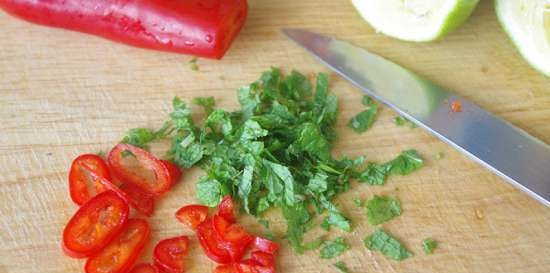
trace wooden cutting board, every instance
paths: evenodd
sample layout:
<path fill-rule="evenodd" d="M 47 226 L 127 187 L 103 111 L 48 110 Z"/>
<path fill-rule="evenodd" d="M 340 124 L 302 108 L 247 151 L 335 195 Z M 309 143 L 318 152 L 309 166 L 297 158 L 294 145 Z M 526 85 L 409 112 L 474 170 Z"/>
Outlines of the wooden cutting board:
<path fill-rule="evenodd" d="M 200 71 L 192 71 L 189 64 L 190 56 L 169 54 L 132 48 L 82 34 L 32 25 L 0 13 L 0 216 L 0 273 L 39 272 L 83 272 L 83 261 L 64 257 L 60 247 L 60 235 L 65 224 L 77 208 L 68 197 L 67 173 L 71 160 L 80 154 L 106 151 L 120 140 L 126 129 L 138 126 L 158 126 L 166 118 L 172 97 L 178 95 L 188 100 L 196 96 L 216 96 L 219 106 L 231 109 L 237 108 L 235 89 L 257 79 L 261 72 L 273 65 L 289 72 L 293 68 L 308 74 L 327 70 L 310 56 L 282 36 L 281 27 L 300 27 L 340 37 L 395 61 L 460 94 L 550 144 L 550 80 L 529 67 L 518 54 L 497 23 L 491 1 L 483 1 L 465 25 L 442 41 L 421 44 L 398 41 L 378 34 L 360 18 L 348 1 L 281 0 L 277 1 L 258 0 L 250 2 L 250 13 L 245 29 L 222 61 L 198 60 Z M 380 161 L 390 159 L 404 149 L 416 148 L 427 158 L 427 166 L 420 171 L 406 177 L 391 177 L 385 186 L 354 185 L 352 190 L 336 199 L 343 211 L 352 219 L 354 228 L 351 233 L 330 232 L 329 239 L 343 234 L 353 249 L 335 260 L 321 260 L 316 250 L 297 256 L 283 240 L 278 260 L 279 272 L 336 272 L 332 264 L 341 260 L 354 272 L 550 272 L 550 210 L 510 186 L 501 179 L 422 130 L 396 126 L 391 122 L 396 113 L 385 107 L 371 131 L 358 135 L 345 127 L 346 121 L 361 109 L 361 93 L 339 77 L 332 76 L 332 88 L 340 98 L 339 140 L 334 151 L 336 155 L 367 156 L 369 160 Z M 351 202 L 355 198 L 367 199 L 375 194 L 395 195 L 401 199 L 404 211 L 403 215 L 383 225 L 414 253 L 414 257 L 402 262 L 394 262 L 364 248 L 361 240 L 374 229 L 366 221 L 366 213 Z M 193 233 L 174 219 L 173 214 L 180 206 L 196 202 L 194 185 L 201 172 L 193 169 L 186 172 L 183 180 L 157 204 L 155 215 L 150 218 L 154 234 L 141 259 L 149 261 L 152 247 L 160 238 Z M 191 254 L 187 260 L 188 272 L 210 272 L 215 265 L 206 258 L 193 238 Z M 441 243 L 433 255 L 423 255 L 420 243 L 428 235 Z M 277 210 L 267 214 L 276 235 L 283 236 L 285 226 Z M 242 216 L 238 220 L 259 235 L 262 227 L 251 217 Z M 321 231 L 316 229 L 307 235 L 307 240 L 317 237 Z M 431 158 L 440 151 L 444 156 L 439 161 Z"/>

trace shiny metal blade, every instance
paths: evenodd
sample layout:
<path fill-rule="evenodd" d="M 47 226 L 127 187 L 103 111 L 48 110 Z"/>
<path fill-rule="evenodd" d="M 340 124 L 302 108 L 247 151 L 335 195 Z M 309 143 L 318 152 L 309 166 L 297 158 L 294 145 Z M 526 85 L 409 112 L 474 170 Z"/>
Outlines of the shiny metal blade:
<path fill-rule="evenodd" d="M 395 110 L 405 117 L 479 162 L 547 206 L 550 206 L 550 146 L 531 136 L 522 130 L 491 114 L 474 104 L 446 90 L 400 66 L 382 57 L 337 39 L 298 29 L 284 29 L 283 32 L 292 40 L 307 50 L 334 71 L 367 93 Z M 451 111 L 451 105 L 461 106 L 461 111 Z"/>

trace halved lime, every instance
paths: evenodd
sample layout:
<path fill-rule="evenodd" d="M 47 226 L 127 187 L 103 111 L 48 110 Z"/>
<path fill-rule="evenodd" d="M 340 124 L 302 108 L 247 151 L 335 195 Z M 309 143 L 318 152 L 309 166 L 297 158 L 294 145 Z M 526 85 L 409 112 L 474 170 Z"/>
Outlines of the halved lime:
<path fill-rule="evenodd" d="M 421 42 L 434 40 L 442 37 L 455 29 L 470 17 L 470 15 L 480 0 L 351 0 L 363 18 L 373 26 L 376 30 L 385 34 L 401 40 Z"/>
<path fill-rule="evenodd" d="M 546 75 L 550 77 L 550 0 L 495 0 L 495 6 L 497 15 L 501 24 L 511 39 L 525 59 L 535 68 L 539 70 Z"/>

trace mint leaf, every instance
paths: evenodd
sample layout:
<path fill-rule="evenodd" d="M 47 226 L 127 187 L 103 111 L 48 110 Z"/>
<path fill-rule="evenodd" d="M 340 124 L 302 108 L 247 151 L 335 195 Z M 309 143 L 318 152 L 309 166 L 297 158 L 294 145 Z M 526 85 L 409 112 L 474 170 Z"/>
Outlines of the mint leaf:
<path fill-rule="evenodd" d="M 334 265 L 338 270 L 341 273 L 350 273 L 350 271 L 346 265 L 343 261 L 339 261 L 334 264 Z"/>
<path fill-rule="evenodd" d="M 368 222 L 372 225 L 377 225 L 390 220 L 395 217 L 401 215 L 401 205 L 399 200 L 394 198 L 383 196 L 379 196 L 375 195 L 372 199 L 368 200 L 366 207 L 367 211 L 367 216 Z"/>
<path fill-rule="evenodd" d="M 373 123 L 374 123 L 378 110 L 379 106 L 376 104 L 372 104 L 369 109 L 365 110 L 361 112 L 355 116 L 348 122 L 348 126 L 358 133 L 362 133 L 366 131 L 371 128 Z"/>
<path fill-rule="evenodd" d="M 195 164 L 202 159 L 203 155 L 203 147 L 199 143 L 195 142 L 195 136 L 191 134 L 185 136 L 179 135 L 174 138 L 171 148 L 169 152 L 174 162 L 179 166 L 185 168 L 190 168 Z"/>
<path fill-rule="evenodd" d="M 151 142 L 163 139 L 167 137 L 171 132 L 169 123 L 165 123 L 162 128 L 156 131 L 146 128 L 136 128 L 130 129 L 124 137 L 121 142 L 130 144 L 137 147 L 143 148 L 147 148 L 147 145 Z"/>
<path fill-rule="evenodd" d="M 365 182 L 371 185 L 381 185 L 385 182 L 387 174 L 387 169 L 383 166 L 379 165 L 375 163 L 369 163 L 367 167 L 361 174 L 359 177 L 359 181 L 361 182 Z"/>
<path fill-rule="evenodd" d="M 406 175 L 411 173 L 423 167 L 424 163 L 422 158 L 419 153 L 415 150 L 406 150 L 401 153 L 398 157 L 384 165 L 389 171 L 389 172 L 393 174 Z"/>
<path fill-rule="evenodd" d="M 425 253 L 428 254 L 432 254 L 435 248 L 437 248 L 438 242 L 433 239 L 428 237 L 422 241 L 422 247 Z"/>
<path fill-rule="evenodd" d="M 197 195 L 199 202 L 207 206 L 212 207 L 217 206 L 220 202 L 225 193 L 222 186 L 220 182 L 214 179 L 208 179 L 207 177 L 203 177 L 196 185 Z"/>
<path fill-rule="evenodd" d="M 399 261 L 406 259 L 412 256 L 412 255 L 400 242 L 380 228 L 378 228 L 369 236 L 364 239 L 364 243 L 366 247 L 370 250 L 375 251 L 380 251 L 384 255 L 394 260 Z"/>
<path fill-rule="evenodd" d="M 208 97 L 197 97 L 193 99 L 193 104 L 203 107 L 204 111 L 208 114 L 209 114 L 212 112 L 215 105 L 215 101 L 214 97 L 210 97 L 212 96 Z"/>
<path fill-rule="evenodd" d="M 369 107 L 375 104 L 374 100 L 370 97 L 365 95 L 366 96 L 363 96 L 362 100 L 362 104 L 365 106 Z"/>
<path fill-rule="evenodd" d="M 266 136 L 268 133 L 268 131 L 263 129 L 262 128 L 259 123 L 251 120 L 249 120 L 244 123 L 243 131 L 240 138 L 241 141 L 246 141 L 253 140 Z"/>
<path fill-rule="evenodd" d="M 345 241 L 343 237 L 339 237 L 334 240 L 335 241 L 330 241 L 326 242 L 320 252 L 320 257 L 323 259 L 328 259 L 333 258 L 339 256 L 344 252 L 350 249 L 351 248 Z"/>

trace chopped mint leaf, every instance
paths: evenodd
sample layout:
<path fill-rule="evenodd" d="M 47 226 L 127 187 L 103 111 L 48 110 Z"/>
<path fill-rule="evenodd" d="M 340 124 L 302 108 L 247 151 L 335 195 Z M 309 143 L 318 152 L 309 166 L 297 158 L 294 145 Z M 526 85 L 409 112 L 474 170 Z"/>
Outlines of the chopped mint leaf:
<path fill-rule="evenodd" d="M 210 207 L 214 207 L 218 205 L 224 195 L 224 191 L 220 182 L 214 179 L 208 179 L 207 177 L 203 177 L 197 184 L 197 197 L 200 203 Z"/>
<path fill-rule="evenodd" d="M 171 132 L 169 123 L 165 123 L 163 127 L 156 131 L 146 128 L 136 128 L 130 129 L 124 137 L 121 142 L 130 144 L 137 147 L 143 148 L 147 148 L 148 143 L 166 138 Z"/>
<path fill-rule="evenodd" d="M 433 253 L 434 249 L 437 248 L 438 242 L 433 239 L 428 237 L 422 241 L 422 247 L 424 251 L 426 254 L 430 254 Z"/>
<path fill-rule="evenodd" d="M 380 228 L 378 228 L 369 236 L 364 239 L 364 243 L 366 247 L 370 250 L 375 251 L 380 251 L 384 255 L 394 260 L 399 261 L 406 259 L 412 256 L 412 255 L 400 242 Z"/>
<path fill-rule="evenodd" d="M 328 259 L 333 258 L 339 256 L 344 252 L 350 249 L 351 248 L 345 241 L 343 237 L 339 237 L 332 241 L 327 241 L 323 247 L 320 252 L 320 257 L 323 259 Z"/>
<path fill-rule="evenodd" d="M 406 175 L 411 173 L 419 169 L 424 166 L 424 162 L 422 158 L 419 153 L 415 150 L 406 150 L 394 159 L 381 165 L 374 163 L 370 162 L 367 167 L 359 176 L 359 182 L 365 182 L 372 185 L 381 185 L 385 183 L 386 178 L 389 174 L 393 174 Z"/>
<path fill-rule="evenodd" d="M 199 69 L 199 67 L 197 63 L 198 59 L 199 58 L 193 57 L 189 62 L 189 63 L 191 70 L 196 71 L 200 70 Z"/>
<path fill-rule="evenodd" d="M 380 185 L 384 184 L 387 174 L 387 170 L 384 166 L 376 164 L 371 162 L 372 163 L 369 163 L 367 167 L 361 174 L 359 178 L 360 183 L 361 182 L 366 182 L 371 185 Z"/>
<path fill-rule="evenodd" d="M 350 271 L 346 265 L 343 261 L 339 261 L 334 264 L 334 265 L 340 273 L 350 273 Z"/>
<path fill-rule="evenodd" d="M 200 160 L 201 160 L 204 154 L 203 146 L 200 145 L 200 143 L 196 142 L 195 138 L 193 134 L 186 135 L 188 136 L 177 135 L 174 139 L 169 153 L 177 165 L 184 168 L 189 168 L 191 167 Z"/>
<path fill-rule="evenodd" d="M 210 114 L 213 110 L 215 105 L 215 101 L 214 97 L 197 97 L 193 99 L 193 104 L 203 107 L 204 111 L 208 114 Z"/>
<path fill-rule="evenodd" d="M 367 216 L 368 222 L 372 225 L 377 225 L 387 221 L 401 214 L 401 205 L 399 200 L 397 199 L 385 196 L 378 196 L 376 195 L 368 201 L 366 206 L 367 212 Z"/>
<path fill-rule="evenodd" d="M 406 175 L 411 173 L 423 167 L 424 163 L 422 158 L 419 153 L 415 150 L 406 150 L 401 153 L 398 157 L 391 161 L 385 164 L 385 167 L 388 168 L 389 172 L 393 174 Z"/>
<path fill-rule="evenodd" d="M 416 124 L 405 118 L 400 116 L 395 116 L 393 120 L 395 125 L 398 126 L 403 126 L 407 125 L 412 129 L 416 128 L 417 126 Z"/>
<path fill-rule="evenodd" d="M 374 100 L 370 97 L 365 95 L 366 96 L 363 96 L 362 100 L 362 104 L 365 106 L 369 107 L 373 105 L 374 104 Z"/>
<path fill-rule="evenodd" d="M 374 123 L 376 115 L 378 111 L 379 106 L 376 104 L 372 104 L 368 110 L 365 110 L 361 112 L 355 116 L 349 121 L 348 126 L 358 133 L 362 133 L 366 131 L 370 128 L 371 128 L 373 123 Z"/>
<path fill-rule="evenodd" d="M 324 236 L 321 236 L 316 239 L 307 243 L 304 244 L 303 248 L 306 250 L 314 250 L 319 248 L 325 241 Z"/>

